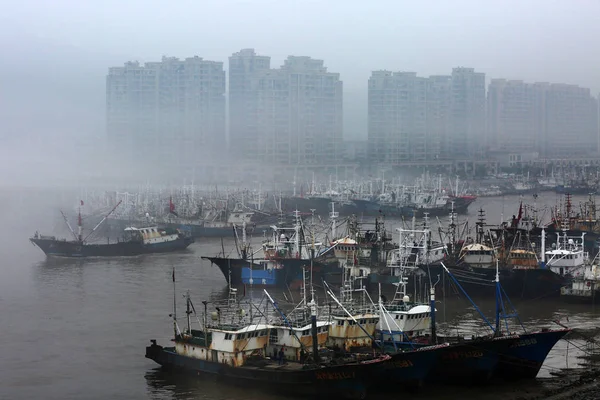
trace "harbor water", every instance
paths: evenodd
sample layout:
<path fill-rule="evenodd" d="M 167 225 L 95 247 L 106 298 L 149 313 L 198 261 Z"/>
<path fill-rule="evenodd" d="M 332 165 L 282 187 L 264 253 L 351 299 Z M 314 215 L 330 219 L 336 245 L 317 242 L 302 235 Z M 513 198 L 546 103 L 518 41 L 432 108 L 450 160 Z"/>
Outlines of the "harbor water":
<path fill-rule="evenodd" d="M 3 230 L 0 237 L 1 274 L 0 285 L 0 342 L 3 350 L 0 359 L 0 399 L 207 399 L 278 399 L 276 395 L 265 395 L 262 391 L 220 383 L 210 378 L 173 376 L 157 369 L 157 365 L 144 357 L 145 348 L 152 338 L 165 345 L 172 335 L 171 313 L 173 301 L 172 272 L 175 268 L 177 299 L 181 312 L 184 305 L 183 293 L 188 290 L 195 301 L 220 299 L 227 295 L 227 283 L 218 269 L 199 257 L 218 254 L 223 247 L 228 252 L 234 248 L 233 239 L 200 239 L 186 251 L 161 255 L 146 255 L 129 258 L 74 260 L 66 259 L 48 259 L 27 240 L 37 230 L 48 233 L 59 228 L 54 223 L 55 207 L 65 200 L 59 196 L 44 196 L 38 191 L 25 190 L 20 192 L 1 191 Z M 592 306 L 563 304 L 559 299 L 513 301 L 524 324 L 530 329 L 536 326 L 556 327 L 552 321 L 559 321 L 572 327 L 589 329 L 596 328 L 599 311 Z M 464 298 L 451 297 L 438 300 L 438 322 L 467 332 L 484 331 L 485 327 L 476 312 Z M 489 223 L 498 223 L 503 213 L 505 220 L 518 212 L 519 196 L 478 199 L 470 208 L 470 219 L 474 224 L 479 207 L 486 209 Z M 577 365 L 583 342 L 574 340 L 559 342 L 547 359 L 539 377 L 548 377 L 553 370 Z M 417 398 L 455 399 L 464 398 L 493 399 L 503 391 L 478 388 L 443 390 L 426 388 Z M 536 201 L 539 207 L 555 205 L 557 196 L 553 195 L 541 195 Z M 491 317 L 493 306 L 493 297 L 481 303 L 481 310 Z M 390 221 L 389 229 L 400 225 L 402 221 Z M 262 291 L 254 289 L 253 296 L 260 297 Z M 283 293 L 272 293 L 284 302 Z M 512 386 L 501 390 L 517 390 Z"/>

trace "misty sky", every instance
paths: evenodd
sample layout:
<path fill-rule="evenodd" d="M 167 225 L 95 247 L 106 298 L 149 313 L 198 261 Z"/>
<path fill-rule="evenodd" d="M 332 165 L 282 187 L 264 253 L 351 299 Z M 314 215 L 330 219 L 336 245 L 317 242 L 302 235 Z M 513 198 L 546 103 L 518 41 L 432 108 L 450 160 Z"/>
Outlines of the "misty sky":
<path fill-rule="evenodd" d="M 600 34 L 600 2 L 592 0 L 561 1 L 539 0 L 515 1 L 411 1 L 393 0 L 355 1 L 351 0 L 295 1 L 277 0 L 229 1 L 208 1 L 105 0 L 101 1 L 22 0 L 4 4 L 0 24 L 0 47 L 2 54 L 0 65 L 0 138 L 5 141 L 23 137 L 88 136 L 101 137 L 104 133 L 105 76 L 109 66 L 117 66 L 128 60 L 157 61 L 163 54 L 182 58 L 195 55 L 226 63 L 230 54 L 243 48 L 255 48 L 259 54 L 272 56 L 272 66 L 278 67 L 288 55 L 306 55 L 324 60 L 330 71 L 339 72 L 344 83 L 345 138 L 367 138 L 367 81 L 372 70 L 381 69 L 415 71 L 420 75 L 448 74 L 454 66 L 469 66 L 486 73 L 487 77 L 570 83 L 590 87 L 595 96 L 600 89 L 600 72 L 596 41 Z"/>

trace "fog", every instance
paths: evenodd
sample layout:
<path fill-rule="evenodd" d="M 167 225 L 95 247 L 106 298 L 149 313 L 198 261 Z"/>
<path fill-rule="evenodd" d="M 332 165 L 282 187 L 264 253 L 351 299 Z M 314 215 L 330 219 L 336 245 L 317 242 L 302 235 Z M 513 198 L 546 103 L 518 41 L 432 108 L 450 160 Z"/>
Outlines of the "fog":
<path fill-rule="evenodd" d="M 344 139 L 367 139 L 367 83 L 372 70 L 416 71 L 421 76 L 448 74 L 457 66 L 471 67 L 486 74 L 486 79 L 501 78 L 576 84 L 591 88 L 594 95 L 600 90 L 600 72 L 593 38 L 600 36 L 598 20 L 600 3 L 593 1 L 502 1 L 490 2 L 468 1 L 379 1 L 375 2 L 339 1 L 316 2 L 244 1 L 165 2 L 141 0 L 89 2 L 25 0 L 4 5 L 0 23 L 0 47 L 2 54 L 0 65 L 0 167 L 3 171 L 2 184 L 52 185 L 57 182 L 90 183 L 90 176 L 99 176 L 103 179 L 145 180 L 152 174 L 151 167 L 140 168 L 138 160 L 113 159 L 103 151 L 105 144 L 105 85 L 108 68 L 132 60 L 159 61 L 163 55 L 185 58 L 197 55 L 207 60 L 227 62 L 229 55 L 243 48 L 255 48 L 259 54 L 271 56 L 271 67 L 279 67 L 288 55 L 304 55 L 324 60 L 329 72 L 340 72 L 344 87 Z"/>

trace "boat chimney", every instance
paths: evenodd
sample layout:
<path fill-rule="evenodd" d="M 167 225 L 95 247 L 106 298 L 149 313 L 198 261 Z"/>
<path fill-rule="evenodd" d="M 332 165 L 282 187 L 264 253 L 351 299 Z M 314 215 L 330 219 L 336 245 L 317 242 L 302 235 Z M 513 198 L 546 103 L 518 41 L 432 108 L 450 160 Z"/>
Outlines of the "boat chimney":
<path fill-rule="evenodd" d="M 315 364 L 319 363 L 318 341 L 317 326 L 317 308 L 313 297 L 310 302 L 311 316 L 311 325 L 312 341 L 312 345 L 313 359 Z"/>

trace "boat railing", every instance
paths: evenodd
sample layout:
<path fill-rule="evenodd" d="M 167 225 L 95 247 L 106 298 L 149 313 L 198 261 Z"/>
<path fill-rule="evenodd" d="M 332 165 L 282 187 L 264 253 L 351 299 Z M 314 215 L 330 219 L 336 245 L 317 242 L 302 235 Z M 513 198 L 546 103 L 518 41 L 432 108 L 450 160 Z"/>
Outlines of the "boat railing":
<path fill-rule="evenodd" d="M 54 236 L 43 235 L 39 235 L 39 238 L 43 240 L 56 240 L 56 237 Z"/>
<path fill-rule="evenodd" d="M 401 303 L 403 304 L 396 303 L 392 303 L 387 305 L 386 306 L 387 311 L 392 312 L 407 312 L 417 304 L 413 303 Z"/>
<path fill-rule="evenodd" d="M 301 304 L 290 312 L 286 314 L 287 321 L 285 321 L 280 317 L 275 317 L 279 322 L 280 325 L 292 326 L 294 328 L 299 328 L 304 327 L 311 324 L 311 320 L 310 313 L 309 309 Z"/>
<path fill-rule="evenodd" d="M 338 306 L 332 308 L 324 313 L 326 317 L 341 317 L 348 318 L 348 312 L 353 315 L 358 316 L 368 315 L 372 314 L 374 315 L 378 315 L 378 310 L 376 306 L 367 304 L 363 305 L 352 303 L 345 303 L 344 306 L 345 310 Z"/>

